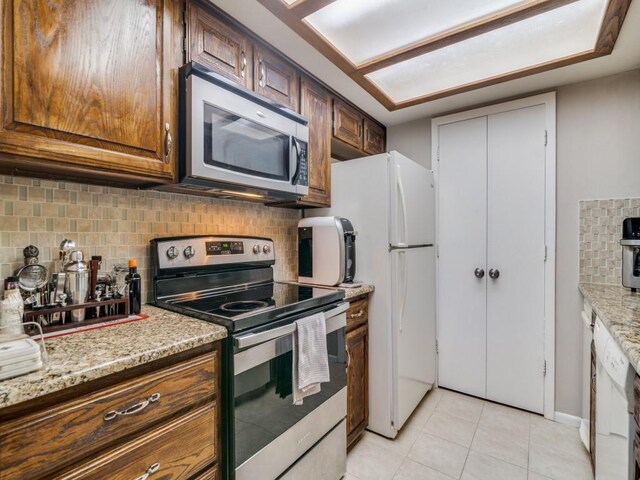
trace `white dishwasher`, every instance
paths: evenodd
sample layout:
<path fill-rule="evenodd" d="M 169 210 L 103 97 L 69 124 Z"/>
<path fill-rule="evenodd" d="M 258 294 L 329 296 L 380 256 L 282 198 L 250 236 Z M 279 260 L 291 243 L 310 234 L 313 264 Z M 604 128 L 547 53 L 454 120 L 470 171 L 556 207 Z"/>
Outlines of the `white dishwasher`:
<path fill-rule="evenodd" d="M 631 415 L 633 407 L 633 382 L 635 374 L 627 358 L 598 317 L 594 327 L 594 339 L 596 354 L 597 381 L 596 388 L 596 447 L 595 476 L 596 480 L 627 480 L 631 478 L 631 471 L 633 419 Z"/>

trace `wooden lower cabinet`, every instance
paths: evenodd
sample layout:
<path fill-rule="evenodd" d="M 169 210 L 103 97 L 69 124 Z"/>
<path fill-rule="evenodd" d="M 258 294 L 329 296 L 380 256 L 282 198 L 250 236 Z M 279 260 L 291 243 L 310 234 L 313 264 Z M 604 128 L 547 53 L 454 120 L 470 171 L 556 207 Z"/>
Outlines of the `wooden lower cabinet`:
<path fill-rule="evenodd" d="M 157 370 L 151 363 L 131 370 L 141 372 L 137 376 L 127 371 L 94 381 L 97 385 L 95 391 L 90 391 L 91 383 L 56 392 L 53 402 L 45 397 L 28 402 L 29 405 L 9 407 L 12 411 L 0 410 L 0 479 L 5 480 L 31 479 L 129 479 L 142 477 L 145 473 L 156 472 L 155 477 L 165 479 L 216 478 L 218 470 L 220 422 L 219 401 L 220 379 L 220 348 L 212 345 L 202 351 L 202 346 L 190 357 L 188 352 L 157 361 Z M 74 395 L 78 388 L 84 389 L 81 393 Z"/>
<path fill-rule="evenodd" d="M 368 424 L 368 336 L 367 297 L 350 302 L 350 307 L 347 313 L 347 330 L 346 339 L 348 358 L 347 381 L 347 443 L 348 447 L 352 446 L 362 433 Z"/>

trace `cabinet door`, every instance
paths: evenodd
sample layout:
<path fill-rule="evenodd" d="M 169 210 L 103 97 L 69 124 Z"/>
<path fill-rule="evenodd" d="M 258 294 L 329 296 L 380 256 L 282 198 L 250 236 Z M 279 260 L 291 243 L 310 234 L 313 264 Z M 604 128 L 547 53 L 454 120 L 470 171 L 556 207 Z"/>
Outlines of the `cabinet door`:
<path fill-rule="evenodd" d="M 364 116 L 357 111 L 338 99 L 334 99 L 334 118 L 333 135 L 338 139 L 356 148 L 362 150 L 363 146 L 363 128 Z"/>
<path fill-rule="evenodd" d="M 261 45 L 255 45 L 255 70 L 254 74 L 256 80 L 255 91 L 260 94 L 276 102 L 286 106 L 298 112 L 299 98 L 299 87 L 300 79 L 299 74 L 295 67 L 276 54 Z"/>
<path fill-rule="evenodd" d="M 170 181 L 173 177 L 175 158 L 177 82 L 176 66 L 180 59 L 180 2 L 176 0 L 117 0 L 106 2 L 27 0 L 2 2 L 2 28 L 3 48 L 0 105 L 2 117 L 0 128 L 0 152 L 7 154 L 0 164 L 1 168 L 23 168 L 31 173 L 51 173 L 105 178 L 110 175 L 128 182 Z"/>
<path fill-rule="evenodd" d="M 544 140 L 546 109 L 544 104 L 490 115 L 488 119 L 487 222 L 487 275 L 492 269 L 499 272 L 499 277 L 487 279 L 487 334 L 486 338 L 487 360 L 487 399 L 538 413 L 543 413 L 544 391 L 545 250 L 545 201 L 546 149 Z"/>
<path fill-rule="evenodd" d="M 301 200 L 303 203 L 318 206 L 330 206 L 331 166 L 331 103 L 329 92 L 313 81 L 305 77 L 301 81 L 301 98 L 300 113 L 309 120 L 308 168 L 309 172 L 309 194 Z"/>
<path fill-rule="evenodd" d="M 364 152 L 368 154 L 375 154 L 384 153 L 385 149 L 385 132 L 384 128 L 367 118 L 364 118 Z"/>
<path fill-rule="evenodd" d="M 201 7 L 197 3 L 189 2 L 188 9 L 189 13 L 187 62 L 194 61 L 206 66 L 229 79 L 250 89 L 253 88 L 253 59 L 252 48 L 248 38 Z"/>
<path fill-rule="evenodd" d="M 352 442 L 366 426 L 368 421 L 368 325 L 364 325 L 347 333 L 348 370 L 347 375 L 348 398 L 347 403 L 347 427 L 348 445 Z"/>
<path fill-rule="evenodd" d="M 438 338 L 439 346 L 438 369 L 438 381 L 441 386 L 484 398 L 486 393 L 486 291 L 487 287 L 486 262 L 486 225 L 487 117 L 481 117 L 440 126 L 438 134 L 440 150 L 438 207 L 439 211 L 438 242 L 439 249 L 438 270 Z M 461 301 L 460 293 L 464 291 L 464 301 Z"/>

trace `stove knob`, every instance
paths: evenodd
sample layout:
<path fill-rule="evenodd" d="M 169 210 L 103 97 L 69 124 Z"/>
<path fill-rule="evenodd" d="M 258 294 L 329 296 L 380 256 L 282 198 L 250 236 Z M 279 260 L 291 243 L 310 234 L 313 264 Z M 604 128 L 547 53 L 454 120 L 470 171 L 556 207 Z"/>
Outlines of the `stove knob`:
<path fill-rule="evenodd" d="M 263 247 L 263 251 L 265 254 L 269 254 L 271 251 L 271 246 L 267 244 L 266 243 Z"/>
<path fill-rule="evenodd" d="M 195 251 L 194 247 L 190 246 L 188 246 L 184 249 L 183 253 L 186 258 L 191 258 L 195 255 Z"/>
<path fill-rule="evenodd" d="M 254 254 L 259 254 L 261 250 L 261 246 L 258 244 L 254 244 L 252 250 Z"/>
<path fill-rule="evenodd" d="M 172 246 L 167 249 L 166 254 L 169 259 L 172 260 L 178 257 L 179 253 L 178 249 L 174 246 Z"/>

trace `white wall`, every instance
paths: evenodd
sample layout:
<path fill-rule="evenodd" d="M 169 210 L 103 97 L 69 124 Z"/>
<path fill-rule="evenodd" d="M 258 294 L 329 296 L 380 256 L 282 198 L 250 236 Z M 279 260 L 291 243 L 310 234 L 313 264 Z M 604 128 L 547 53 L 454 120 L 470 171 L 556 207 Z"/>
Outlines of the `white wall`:
<path fill-rule="evenodd" d="M 557 237 L 556 270 L 556 411 L 579 416 L 581 409 L 581 350 L 582 326 L 580 315 L 582 300 L 577 287 L 579 271 L 579 200 L 639 197 L 640 193 L 640 69 L 625 73 L 562 87 L 557 90 Z M 388 127 L 388 150 L 396 150 L 430 168 L 431 131 L 429 118 Z"/>
<path fill-rule="evenodd" d="M 581 392 L 581 318 L 582 298 L 577 289 L 579 270 L 579 200 L 640 197 L 640 69 L 621 74 L 559 88 L 557 93 L 557 204 L 556 327 L 556 410 L 577 416 L 580 412 Z"/>
<path fill-rule="evenodd" d="M 431 118 L 424 118 L 401 124 L 388 127 L 387 132 L 387 151 L 395 150 L 401 153 L 405 156 L 426 167 L 431 168 Z"/>

